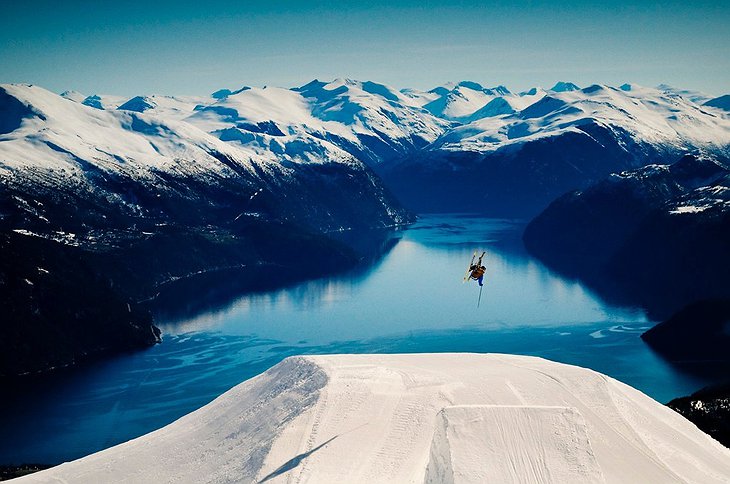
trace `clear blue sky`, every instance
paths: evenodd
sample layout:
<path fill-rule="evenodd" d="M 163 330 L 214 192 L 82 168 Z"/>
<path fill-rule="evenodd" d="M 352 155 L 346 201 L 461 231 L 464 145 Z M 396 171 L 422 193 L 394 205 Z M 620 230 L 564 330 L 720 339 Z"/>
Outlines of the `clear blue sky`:
<path fill-rule="evenodd" d="M 563 0 L 510 2 L 381 0 L 292 2 L 288 1 L 177 0 L 120 1 L 105 7 L 103 1 L 5 2 L 0 13 L 0 82 L 30 82 L 58 92 L 72 88 L 84 93 L 143 94 L 206 94 L 223 87 L 272 85 L 290 87 L 318 78 L 325 80 L 340 77 L 378 81 L 398 87 L 430 88 L 448 81 L 473 80 L 486 85 L 505 84 L 515 91 L 538 85 L 548 87 L 560 79 L 580 84 L 632 82 L 651 86 L 664 83 L 717 95 L 730 92 L 730 2 L 673 1 L 669 2 L 576 2 Z"/>

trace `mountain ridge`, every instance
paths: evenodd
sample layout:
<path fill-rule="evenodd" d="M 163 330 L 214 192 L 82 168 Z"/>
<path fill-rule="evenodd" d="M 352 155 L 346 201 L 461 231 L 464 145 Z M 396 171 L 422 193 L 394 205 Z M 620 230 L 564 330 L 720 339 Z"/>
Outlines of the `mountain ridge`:
<path fill-rule="evenodd" d="M 536 88 L 515 94 L 502 85 L 491 89 L 471 80 L 446 84 L 430 90 L 396 89 L 378 82 L 337 79 L 330 81 L 315 80 L 295 88 L 245 88 L 210 97 L 208 102 L 189 103 L 187 118 L 179 110 L 176 119 L 183 120 L 212 135 L 265 156 L 273 150 L 291 154 L 310 148 L 322 154 L 335 147 L 368 164 L 380 175 L 398 198 L 414 211 L 430 210 L 491 212 L 516 215 L 524 217 L 535 215 L 560 194 L 587 186 L 610 173 L 674 159 L 697 148 L 726 157 L 730 152 L 730 117 L 718 108 L 703 105 L 710 97 L 696 92 L 664 86 L 650 88 L 628 83 L 618 88 L 596 83 L 583 88 L 564 80 L 547 90 Z M 511 199 L 498 187 L 521 182 L 536 195 L 530 199 Z M 493 211 L 490 204 L 494 199 L 506 201 Z M 443 204 L 435 208 L 432 195 L 438 195 Z M 461 192 L 477 193 L 477 197 L 464 197 Z M 553 159 L 554 163 L 544 163 L 540 160 Z"/>
<path fill-rule="evenodd" d="M 410 223 L 414 217 L 400 206 L 368 166 L 324 139 L 305 144 L 294 138 L 281 151 L 252 150 L 235 141 L 227 142 L 188 123 L 155 112 L 165 100 L 139 112 L 127 109 L 103 110 L 77 103 L 37 87 L 25 85 L 1 85 L 0 94 L 0 243 L 4 254 L 15 254 L 0 263 L 0 298 L 8 312 L 0 328 L 3 357 L 0 361 L 0 378 L 42 372 L 88 360 L 92 356 L 128 350 L 132 346 L 142 347 L 159 342 L 159 334 L 141 301 L 155 296 L 163 284 L 220 269 L 250 272 L 262 267 L 277 267 L 287 274 L 287 282 L 350 268 L 358 259 L 352 250 L 326 234 L 339 231 L 390 227 Z"/>
<path fill-rule="evenodd" d="M 548 265 L 572 276 L 577 276 L 634 304 L 640 304 L 658 316 L 665 317 L 698 299 L 727 297 L 730 290 L 722 269 L 730 265 L 727 253 L 730 242 L 730 234 L 727 229 L 730 216 L 730 160 L 706 155 L 696 154 L 685 156 L 671 164 L 652 165 L 611 175 L 583 190 L 567 193 L 553 202 L 525 228 L 524 241 L 529 251 Z"/>

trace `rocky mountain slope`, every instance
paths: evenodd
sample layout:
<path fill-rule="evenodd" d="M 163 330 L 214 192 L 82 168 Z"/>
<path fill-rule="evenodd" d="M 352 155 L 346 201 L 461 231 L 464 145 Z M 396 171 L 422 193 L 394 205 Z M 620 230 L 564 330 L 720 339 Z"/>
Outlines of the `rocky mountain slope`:
<path fill-rule="evenodd" d="M 691 303 L 666 320 L 658 324 L 643 334 L 642 339 L 660 354 L 671 361 L 681 364 L 691 370 L 696 366 L 702 365 L 712 368 L 717 373 L 727 376 L 727 372 L 730 367 L 730 354 L 727 350 L 730 346 L 730 298 L 703 300 Z"/>
<path fill-rule="evenodd" d="M 619 292 L 621 297 L 650 308 L 660 317 L 665 317 L 694 300 L 730 296 L 730 283 L 725 276 L 730 263 L 730 173 L 727 160 L 705 155 L 687 155 L 671 165 L 651 165 L 640 169 L 614 174 L 585 190 L 572 192 L 560 197 L 526 227 L 524 238 L 528 250 L 556 269 L 581 277 L 600 288 Z"/>
<path fill-rule="evenodd" d="M 689 396 L 674 399 L 667 404 L 671 408 L 681 414 L 726 447 L 730 448 L 730 383 L 714 386 L 702 389 Z"/>

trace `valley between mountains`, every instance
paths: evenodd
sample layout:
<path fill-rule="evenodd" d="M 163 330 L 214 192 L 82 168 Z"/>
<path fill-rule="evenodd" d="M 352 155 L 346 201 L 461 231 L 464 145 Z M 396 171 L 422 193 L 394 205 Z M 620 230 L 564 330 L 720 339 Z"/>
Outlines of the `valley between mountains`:
<path fill-rule="evenodd" d="M 406 226 L 424 212 L 472 212 L 534 221 L 525 235 L 528 248 L 549 264 L 598 285 L 621 286 L 620 295 L 664 315 L 698 299 L 728 297 L 729 290 L 720 273 L 728 268 L 728 161 L 730 157 L 730 116 L 722 99 L 666 87 L 592 85 L 582 88 L 567 82 L 514 94 L 505 86 L 488 88 L 469 81 L 428 90 L 396 89 L 375 82 L 338 79 L 331 82 L 313 81 L 298 88 L 248 87 L 220 90 L 206 97 L 143 95 L 130 98 L 69 92 L 58 95 L 34 85 L 0 85 L 0 301 L 7 310 L 0 331 L 0 377 L 14 377 L 45 372 L 109 354 L 155 344 L 161 338 L 146 304 L 167 287 L 218 271 L 241 274 L 281 274 L 284 280 L 305 279 L 352 268 L 363 255 L 335 234 Z M 643 288 L 656 285 L 664 280 L 679 293 L 671 295 L 676 307 L 664 308 Z M 566 264 L 561 259 L 580 253 L 581 247 L 594 247 L 595 258 L 579 257 Z M 681 261 L 675 274 L 661 270 L 666 257 Z M 696 283 L 670 285 L 671 278 Z"/>

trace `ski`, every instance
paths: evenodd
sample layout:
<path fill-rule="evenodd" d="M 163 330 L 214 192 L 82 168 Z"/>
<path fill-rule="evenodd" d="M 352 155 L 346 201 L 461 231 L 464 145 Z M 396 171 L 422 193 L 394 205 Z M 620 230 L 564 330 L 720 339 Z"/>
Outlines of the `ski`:
<path fill-rule="evenodd" d="M 463 279 L 463 283 L 464 283 L 468 280 L 471 273 L 471 269 L 473 265 L 477 255 L 477 250 L 475 250 L 472 257 L 471 261 L 468 266 L 465 275 Z"/>

